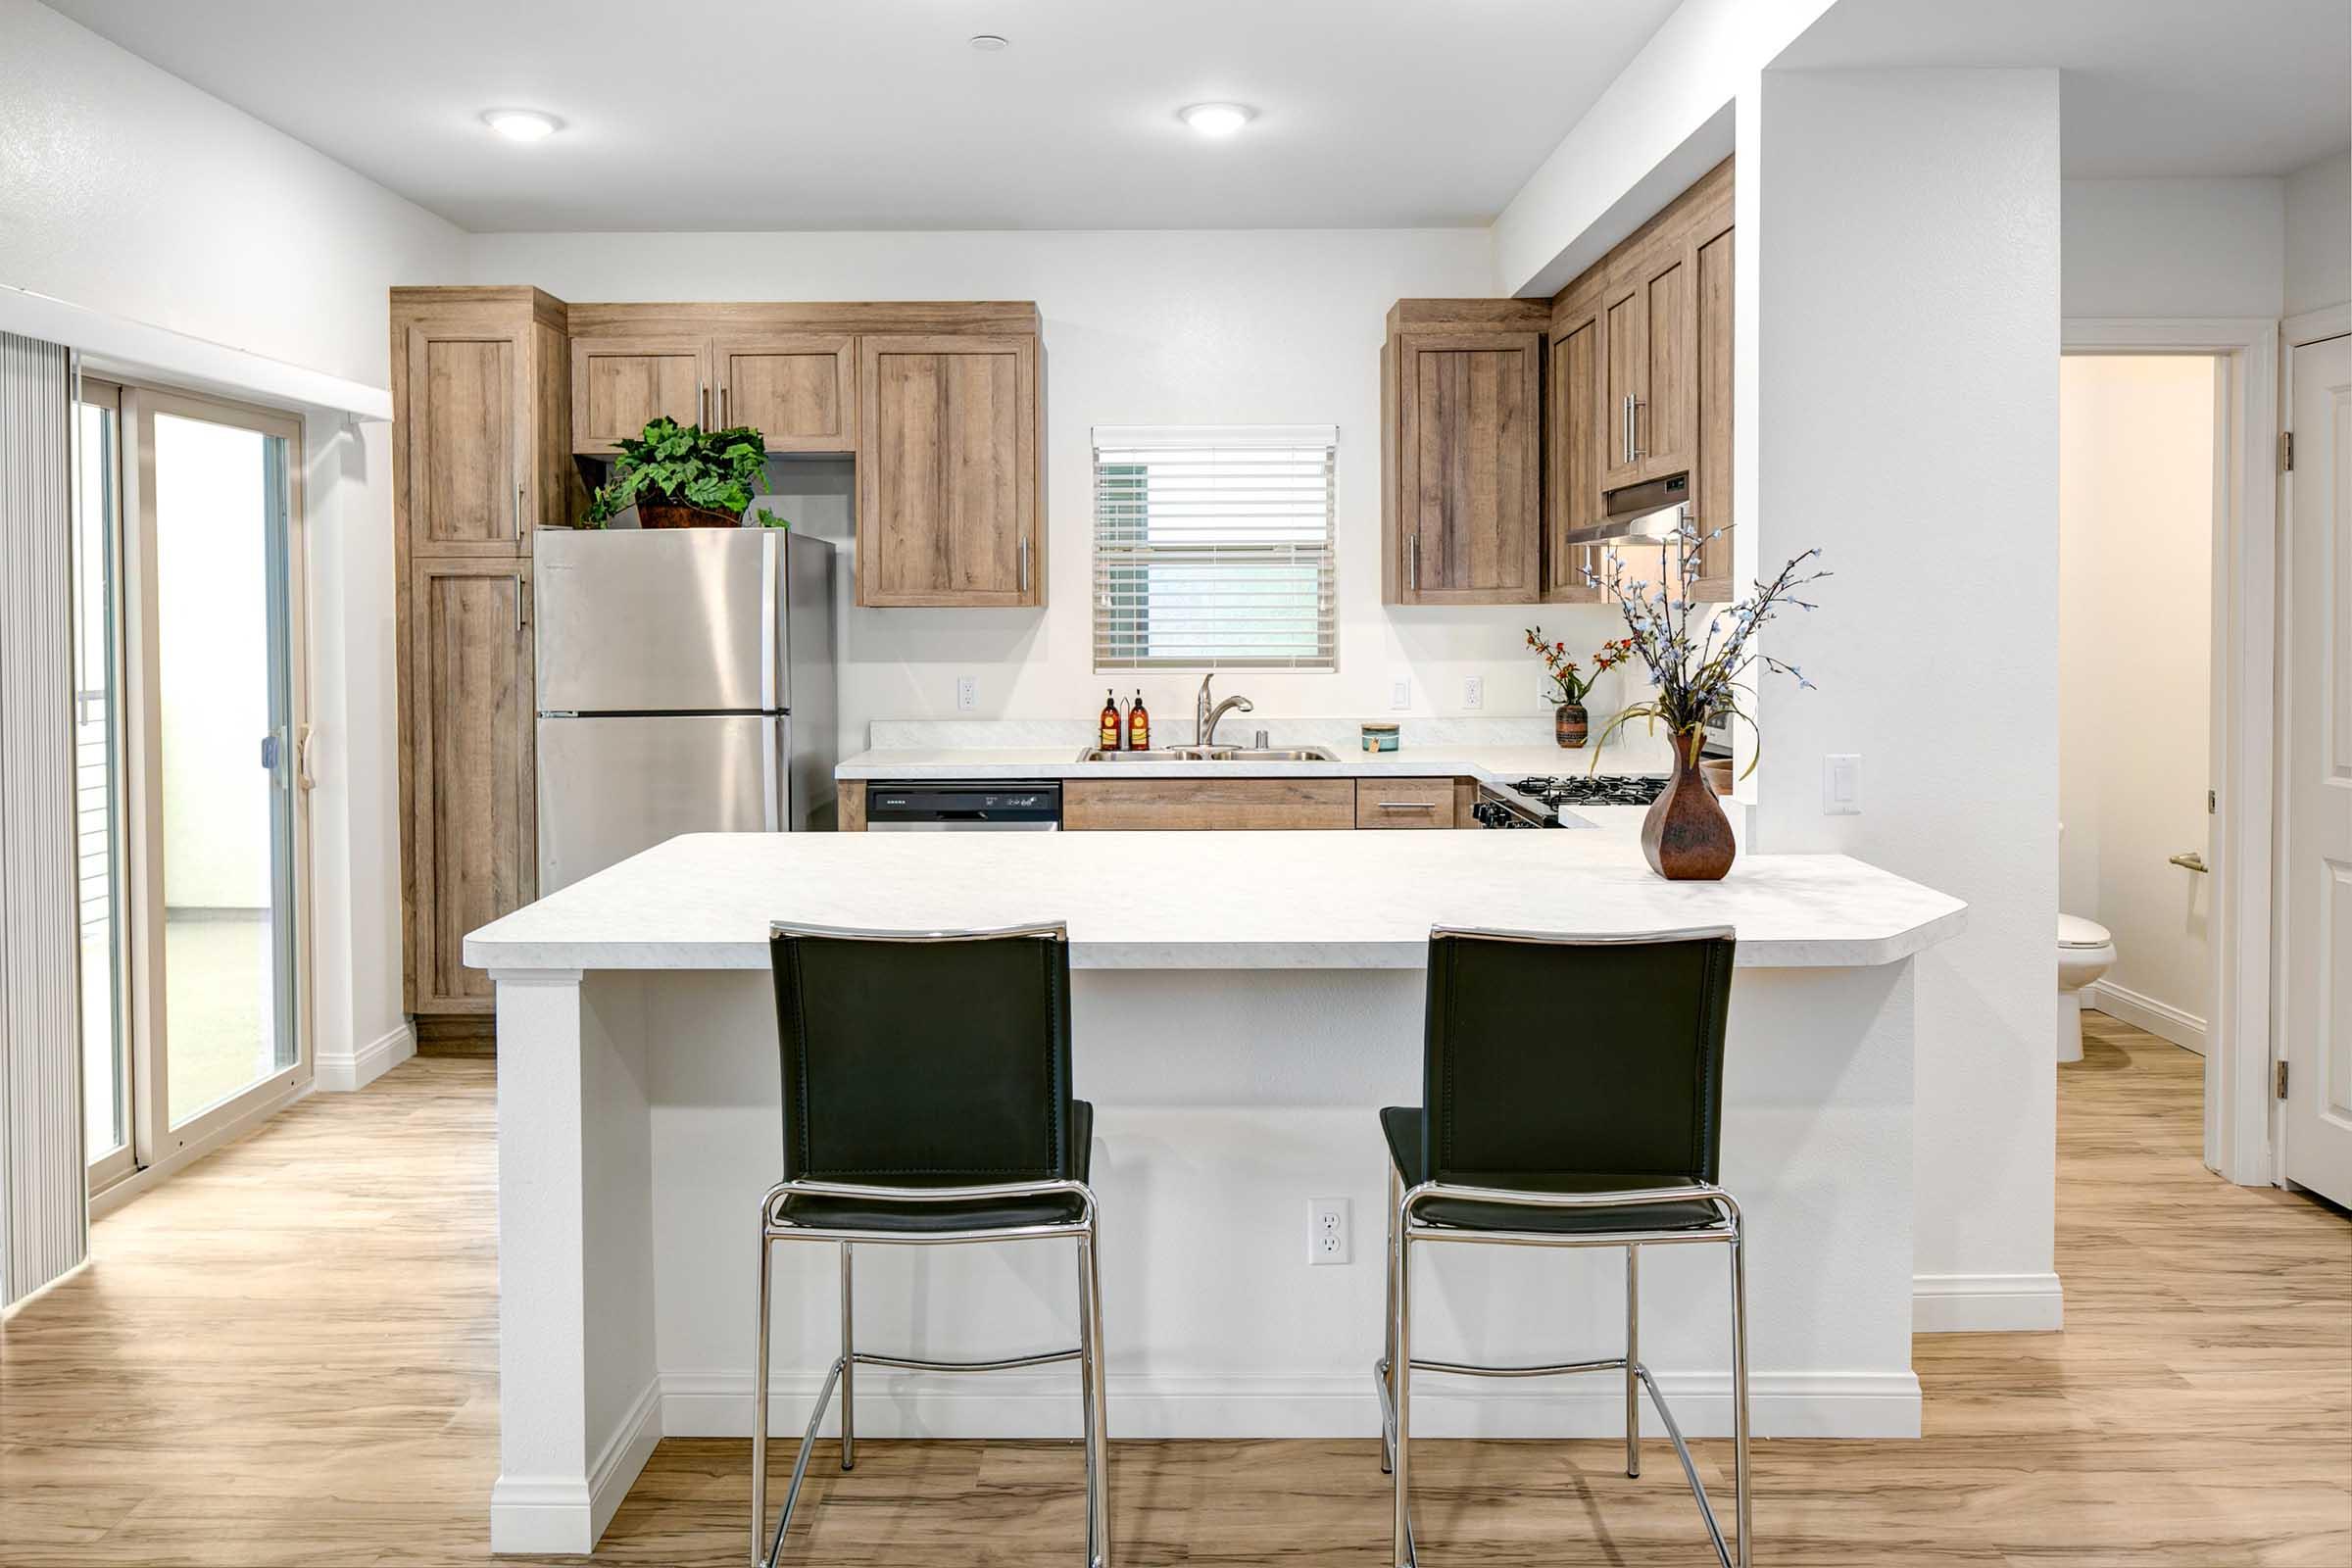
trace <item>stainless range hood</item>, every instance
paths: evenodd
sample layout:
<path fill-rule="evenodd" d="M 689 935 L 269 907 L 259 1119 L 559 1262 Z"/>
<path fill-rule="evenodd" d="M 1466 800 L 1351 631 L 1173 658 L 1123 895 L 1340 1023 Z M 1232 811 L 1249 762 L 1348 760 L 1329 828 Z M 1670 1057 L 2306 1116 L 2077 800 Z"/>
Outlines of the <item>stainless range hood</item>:
<path fill-rule="evenodd" d="M 1678 474 L 1608 493 L 1608 514 L 1600 521 L 1565 531 L 1560 540 L 1569 547 L 1657 544 L 1671 541 L 1685 522 L 1689 498 L 1689 475 Z"/>

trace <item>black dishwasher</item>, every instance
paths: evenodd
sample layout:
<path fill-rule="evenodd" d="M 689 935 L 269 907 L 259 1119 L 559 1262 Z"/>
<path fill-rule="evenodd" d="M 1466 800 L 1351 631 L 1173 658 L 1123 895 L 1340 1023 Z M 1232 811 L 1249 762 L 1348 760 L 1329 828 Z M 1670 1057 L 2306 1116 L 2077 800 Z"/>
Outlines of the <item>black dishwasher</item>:
<path fill-rule="evenodd" d="M 1056 780 L 998 780 L 994 781 L 941 781 L 874 782 L 867 784 L 867 831 L 1058 831 L 1061 823 L 1062 788 Z"/>

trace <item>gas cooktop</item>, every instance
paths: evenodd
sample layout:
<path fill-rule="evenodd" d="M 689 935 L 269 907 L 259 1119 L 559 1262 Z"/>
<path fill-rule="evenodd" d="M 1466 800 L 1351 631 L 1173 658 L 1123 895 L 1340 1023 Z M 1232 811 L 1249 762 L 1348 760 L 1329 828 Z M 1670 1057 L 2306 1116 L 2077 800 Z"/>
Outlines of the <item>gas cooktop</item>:
<path fill-rule="evenodd" d="M 1579 774 L 1568 776 L 1530 776 L 1513 781 L 1508 787 L 1520 795 L 1551 807 L 1582 805 L 1649 805 L 1657 800 L 1667 785 L 1667 775 Z"/>

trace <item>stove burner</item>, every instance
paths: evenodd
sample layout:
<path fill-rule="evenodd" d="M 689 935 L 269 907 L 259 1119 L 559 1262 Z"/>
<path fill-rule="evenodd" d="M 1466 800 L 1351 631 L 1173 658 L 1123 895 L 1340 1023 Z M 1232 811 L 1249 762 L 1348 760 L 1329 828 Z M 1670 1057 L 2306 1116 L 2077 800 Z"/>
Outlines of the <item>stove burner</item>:
<path fill-rule="evenodd" d="M 1509 787 L 1517 793 L 1554 808 L 1579 805 L 1634 806 L 1651 804 L 1662 795 L 1668 781 L 1665 775 L 1582 774 L 1562 777 L 1533 776 L 1516 780 Z"/>

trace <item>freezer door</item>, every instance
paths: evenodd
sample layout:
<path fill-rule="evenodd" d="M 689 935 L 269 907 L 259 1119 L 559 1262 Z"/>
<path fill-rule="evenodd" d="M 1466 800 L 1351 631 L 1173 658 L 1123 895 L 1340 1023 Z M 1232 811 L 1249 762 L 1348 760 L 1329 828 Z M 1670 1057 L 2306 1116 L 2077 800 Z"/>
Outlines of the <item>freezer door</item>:
<path fill-rule="evenodd" d="M 716 831 L 776 831 L 788 820 L 788 782 L 781 760 L 788 741 L 788 719 L 760 715 L 659 715 L 653 716 L 543 717 L 537 722 L 539 895 L 544 896 L 678 834 Z"/>
<path fill-rule="evenodd" d="M 691 528 L 651 530 L 541 530 L 533 539 L 537 634 L 537 710 L 542 712 L 620 712 L 781 710 L 790 706 L 784 668 L 779 531 L 766 529 Z"/>

